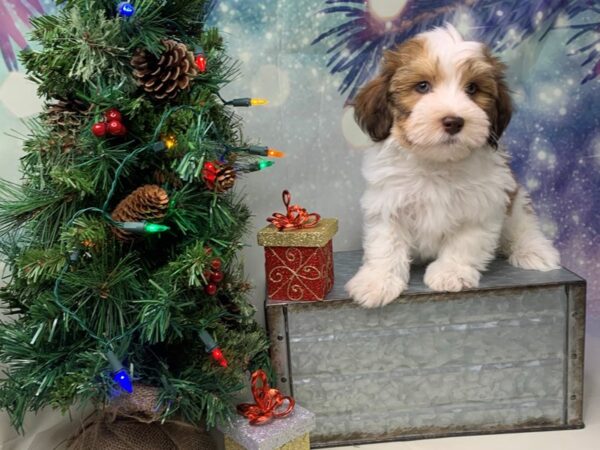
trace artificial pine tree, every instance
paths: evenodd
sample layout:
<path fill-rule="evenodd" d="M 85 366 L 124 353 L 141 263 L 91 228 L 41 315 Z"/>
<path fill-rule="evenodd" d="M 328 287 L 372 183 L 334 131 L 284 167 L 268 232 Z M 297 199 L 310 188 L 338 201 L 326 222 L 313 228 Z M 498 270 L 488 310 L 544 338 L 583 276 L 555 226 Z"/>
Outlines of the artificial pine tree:
<path fill-rule="evenodd" d="M 231 396 L 242 387 L 249 370 L 268 366 L 266 335 L 253 319 L 254 310 L 247 300 L 248 289 L 237 258 L 250 213 L 239 197 L 230 189 L 238 175 L 268 167 L 272 162 L 260 156 L 279 155 L 265 147 L 250 146 L 243 141 L 233 107 L 262 103 L 253 99 L 222 100 L 219 90 L 236 76 L 237 66 L 226 54 L 218 31 L 203 26 L 209 0 L 137 0 L 130 3 L 107 0 L 62 0 L 58 13 L 33 19 L 33 37 L 40 49 L 24 52 L 21 60 L 48 105 L 37 120 L 32 121 L 22 160 L 22 185 L 0 182 L 0 249 L 6 263 L 5 284 L 0 293 L 8 318 L 0 326 L 0 361 L 7 368 L 0 380 L 0 406 L 8 412 L 15 428 L 22 430 L 25 413 L 49 406 L 65 411 L 76 402 L 93 402 L 99 409 L 138 389 L 156 391 L 158 419 L 176 418 L 196 425 L 202 421 L 212 425 L 226 417 L 231 408 Z"/>

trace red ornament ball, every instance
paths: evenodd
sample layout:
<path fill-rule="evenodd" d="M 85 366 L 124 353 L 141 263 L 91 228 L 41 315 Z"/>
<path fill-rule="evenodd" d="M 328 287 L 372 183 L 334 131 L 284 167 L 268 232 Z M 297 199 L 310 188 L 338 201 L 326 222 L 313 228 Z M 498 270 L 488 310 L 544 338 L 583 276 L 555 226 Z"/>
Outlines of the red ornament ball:
<path fill-rule="evenodd" d="M 219 271 L 214 271 L 210 276 L 210 281 L 212 281 L 214 283 L 219 283 L 223 280 L 224 276 L 223 272 Z"/>
<path fill-rule="evenodd" d="M 208 295 L 212 296 L 216 294 L 217 290 L 217 285 L 213 284 L 214 283 L 210 283 L 205 286 L 205 291 Z"/>
<path fill-rule="evenodd" d="M 221 259 L 217 258 L 214 258 L 211 262 L 210 264 L 212 269 L 215 271 L 219 271 L 220 270 L 222 266 L 222 262 Z"/>
<path fill-rule="evenodd" d="M 93 134 L 97 137 L 101 137 L 105 136 L 107 132 L 107 128 L 106 123 L 102 122 L 100 122 L 93 125 L 91 130 Z"/>
<path fill-rule="evenodd" d="M 108 122 L 107 127 L 108 133 L 112 135 L 119 136 L 123 135 L 125 132 L 125 128 L 123 124 L 119 121 L 115 120 Z"/>
<path fill-rule="evenodd" d="M 105 117 L 108 122 L 112 121 L 116 121 L 121 122 L 122 120 L 122 115 L 117 109 L 113 108 L 106 111 L 105 116 Z"/>
<path fill-rule="evenodd" d="M 207 69 L 207 60 L 204 54 L 201 53 L 197 55 L 195 59 L 196 65 L 198 69 L 201 73 L 205 73 Z"/>

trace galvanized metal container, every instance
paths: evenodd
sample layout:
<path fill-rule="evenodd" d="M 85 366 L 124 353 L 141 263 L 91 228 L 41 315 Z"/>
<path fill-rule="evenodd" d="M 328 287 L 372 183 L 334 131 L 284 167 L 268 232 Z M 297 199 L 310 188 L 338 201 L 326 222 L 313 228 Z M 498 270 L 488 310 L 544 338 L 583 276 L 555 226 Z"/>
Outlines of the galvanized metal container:
<path fill-rule="evenodd" d="M 360 251 L 335 253 L 336 284 L 324 302 L 267 301 L 266 310 L 274 362 L 279 378 L 279 387 L 317 415 L 317 426 L 311 437 L 312 447 L 477 434 L 583 428 L 582 416 L 585 309 L 585 280 L 564 269 L 545 273 L 516 269 L 504 261 L 495 261 L 483 277 L 480 288 L 459 293 L 434 293 L 423 284 L 423 268 L 414 268 L 409 288 L 399 299 L 384 308 L 369 310 L 359 308 L 345 294 L 343 286 L 358 269 L 361 259 Z"/>

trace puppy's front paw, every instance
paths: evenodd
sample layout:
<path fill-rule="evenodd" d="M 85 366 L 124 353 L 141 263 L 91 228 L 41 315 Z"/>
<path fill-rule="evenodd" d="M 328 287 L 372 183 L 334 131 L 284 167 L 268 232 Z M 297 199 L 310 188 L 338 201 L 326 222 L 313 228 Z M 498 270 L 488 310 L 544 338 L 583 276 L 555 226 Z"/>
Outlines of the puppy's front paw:
<path fill-rule="evenodd" d="M 517 267 L 525 269 L 543 271 L 548 271 L 558 269 L 560 268 L 560 257 L 558 252 L 549 241 L 542 241 L 540 242 L 532 243 L 516 249 L 509 257 L 509 263 Z"/>
<path fill-rule="evenodd" d="M 401 278 L 384 270 L 375 269 L 368 266 L 363 266 L 358 272 L 345 286 L 347 292 L 357 303 L 366 308 L 373 308 L 386 305 L 394 300 L 406 289 L 407 285 Z"/>
<path fill-rule="evenodd" d="M 477 287 L 479 283 L 480 273 L 473 267 L 466 265 L 462 265 L 441 261 L 434 261 L 427 267 L 424 278 L 424 283 L 433 290 L 438 291 L 457 292 L 465 289 Z"/>

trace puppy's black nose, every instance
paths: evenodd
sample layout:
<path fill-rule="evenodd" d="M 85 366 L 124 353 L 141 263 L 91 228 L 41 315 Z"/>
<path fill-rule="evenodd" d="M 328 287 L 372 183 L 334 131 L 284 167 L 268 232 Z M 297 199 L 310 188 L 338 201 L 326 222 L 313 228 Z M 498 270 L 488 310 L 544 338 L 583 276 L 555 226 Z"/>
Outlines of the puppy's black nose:
<path fill-rule="evenodd" d="M 448 134 L 452 135 L 456 134 L 461 131 L 464 125 L 464 119 L 461 117 L 451 116 L 447 116 L 442 119 L 442 123 L 445 130 Z"/>

